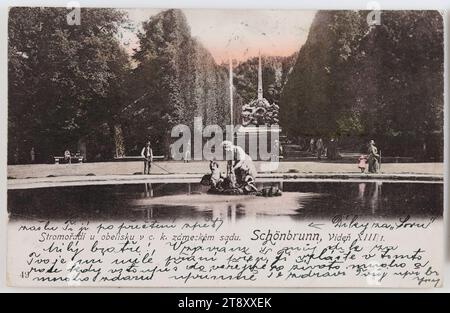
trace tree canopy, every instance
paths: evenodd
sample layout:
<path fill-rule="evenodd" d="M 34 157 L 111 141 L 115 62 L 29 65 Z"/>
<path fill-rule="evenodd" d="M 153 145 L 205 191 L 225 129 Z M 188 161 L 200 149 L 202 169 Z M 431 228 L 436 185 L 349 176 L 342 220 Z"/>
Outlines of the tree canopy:
<path fill-rule="evenodd" d="M 67 20 L 68 9 L 62 8 L 31 8 L 17 7 L 11 9 L 9 13 L 8 87 L 9 97 L 8 134 L 9 162 L 18 162 L 29 158 L 29 152 L 32 147 L 36 149 L 38 160 L 43 161 L 56 154 L 61 155 L 66 148 L 75 149 L 77 141 L 81 138 L 92 138 L 100 148 L 92 150 L 96 154 L 113 149 L 109 126 L 113 124 L 117 108 L 120 104 L 121 91 L 128 64 L 127 56 L 120 46 L 116 38 L 117 29 L 124 20 L 124 13 L 113 9 L 81 9 L 82 20 L 81 25 L 68 25 Z"/>
<path fill-rule="evenodd" d="M 375 139 L 389 155 L 403 155 L 438 159 L 442 159 L 443 123 L 443 23 L 441 14 L 436 11 L 381 11 L 381 25 L 367 25 L 367 11 L 319 11 L 311 27 L 307 42 L 301 49 L 296 63 L 281 96 L 281 124 L 291 137 L 300 136 L 347 137 L 360 138 L 364 140 Z"/>
<path fill-rule="evenodd" d="M 132 74 L 130 93 L 136 100 L 124 109 L 124 113 L 130 121 L 126 127 L 127 142 L 129 151 L 136 151 L 146 138 L 151 139 L 158 153 L 168 155 L 167 150 L 171 128 L 179 123 L 193 127 L 194 117 L 201 117 L 205 125 L 217 124 L 223 126 L 230 121 L 228 82 L 228 73 L 225 69 L 217 65 L 209 52 L 195 39 L 191 35 L 189 26 L 183 13 L 179 10 L 166 10 L 152 17 L 143 24 L 143 30 L 138 34 L 139 40 L 139 46 L 136 50 L 133 58 L 137 65 Z"/>
<path fill-rule="evenodd" d="M 35 150 L 37 162 L 47 162 L 55 155 L 62 155 L 66 147 L 72 151 L 87 146 L 88 161 L 108 160 L 116 156 L 137 155 L 146 140 L 151 139 L 156 154 L 168 155 L 171 128 L 179 123 L 193 127 L 194 117 L 202 117 L 204 125 L 218 124 L 222 127 L 230 122 L 228 67 L 217 64 L 207 49 L 192 35 L 186 18 L 181 10 L 166 10 L 149 18 L 138 33 L 138 44 L 132 54 L 127 53 L 118 39 L 121 28 L 128 18 L 123 11 L 115 9 L 81 9 L 81 25 L 67 24 L 68 8 L 44 8 L 16 7 L 10 9 L 8 32 L 8 163 L 29 162 L 31 148 Z M 298 52 L 289 57 L 263 57 L 264 98 L 280 106 L 280 126 L 289 138 L 306 137 L 338 137 L 356 145 L 373 138 L 386 154 L 438 160 L 442 159 L 443 135 L 443 18 L 437 11 L 382 11 L 380 25 L 367 25 L 367 11 L 319 11 L 311 26 L 307 41 Z M 240 107 L 257 97 L 257 58 L 252 58 L 237 65 L 234 70 L 234 124 L 240 123 Z"/>

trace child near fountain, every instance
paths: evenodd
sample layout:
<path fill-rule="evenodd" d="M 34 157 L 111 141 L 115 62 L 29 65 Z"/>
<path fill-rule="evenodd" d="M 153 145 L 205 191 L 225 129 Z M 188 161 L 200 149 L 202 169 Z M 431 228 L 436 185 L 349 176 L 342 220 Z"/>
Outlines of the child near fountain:
<path fill-rule="evenodd" d="M 365 155 L 361 155 L 358 160 L 359 160 L 358 165 L 358 167 L 361 171 L 361 173 L 364 173 L 366 169 L 367 165 L 367 157 Z"/>
<path fill-rule="evenodd" d="M 210 166 L 211 174 L 210 183 L 212 187 L 217 188 L 219 184 L 223 181 L 223 177 L 222 176 L 219 168 L 219 164 L 214 160 L 211 160 L 210 162 Z"/>

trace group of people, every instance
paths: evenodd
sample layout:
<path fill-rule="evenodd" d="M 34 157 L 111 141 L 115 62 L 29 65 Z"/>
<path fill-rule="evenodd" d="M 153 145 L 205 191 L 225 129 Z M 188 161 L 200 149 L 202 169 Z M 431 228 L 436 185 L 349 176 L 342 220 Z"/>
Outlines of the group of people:
<path fill-rule="evenodd" d="M 210 161 L 210 168 L 211 172 L 208 183 L 214 188 L 219 189 L 226 187 L 235 186 L 249 192 L 256 189 L 254 183 L 257 172 L 251 157 L 246 153 L 242 147 L 235 145 L 229 141 L 224 141 L 222 144 L 225 152 L 231 155 L 231 159 L 228 163 L 227 172 L 227 176 L 223 177 L 220 172 L 218 163 L 215 161 Z M 358 166 L 362 173 L 368 169 L 368 173 L 379 173 L 381 161 L 381 156 L 375 144 L 374 140 L 371 140 L 368 145 L 367 155 L 361 155 L 358 161 Z M 144 160 L 144 174 L 150 174 L 153 158 L 153 151 L 149 140 L 141 151 L 141 155 Z M 313 138 L 310 142 L 310 152 L 315 151 L 320 161 L 325 148 L 321 137 L 315 143 Z M 336 140 L 331 139 L 328 147 L 327 156 L 334 153 L 337 154 L 337 145 Z"/>
<path fill-rule="evenodd" d="M 245 193 L 257 192 L 257 190 L 254 184 L 257 171 L 250 156 L 239 146 L 234 145 L 229 141 L 225 141 L 221 144 L 224 150 L 231 158 L 228 162 L 227 175 L 225 176 L 220 172 L 219 165 L 216 161 L 210 161 L 210 168 L 211 174 L 207 175 L 203 178 L 202 183 L 210 185 L 213 191 L 232 190 L 239 190 Z M 151 169 L 154 156 L 150 141 L 147 141 L 146 144 L 141 151 L 141 156 L 144 161 L 144 174 L 150 174 Z"/>
<path fill-rule="evenodd" d="M 337 148 L 337 141 L 335 138 L 331 138 L 327 146 L 325 145 L 323 140 L 319 137 L 316 141 L 314 138 L 311 138 L 309 143 L 308 152 L 313 153 L 311 154 L 316 155 L 318 160 L 321 160 L 325 154 L 327 158 L 331 160 L 335 160 L 339 158 L 340 157 Z"/>
<path fill-rule="evenodd" d="M 381 161 L 381 151 L 380 153 L 375 145 L 374 139 L 369 142 L 368 148 L 367 155 L 361 155 L 359 158 L 358 166 L 362 173 L 364 173 L 367 169 L 369 173 L 378 173 L 380 169 Z"/>
<path fill-rule="evenodd" d="M 204 176 L 202 179 L 201 183 L 210 187 L 210 192 L 215 193 L 240 194 L 245 194 L 256 193 L 258 191 L 255 185 L 255 180 L 257 172 L 252 160 L 250 156 L 239 146 L 235 145 L 229 141 L 224 141 L 222 144 L 224 150 L 228 155 L 230 157 L 227 163 L 227 172 L 224 176 L 220 171 L 219 164 L 214 160 L 210 161 L 210 169 L 211 173 Z"/>
<path fill-rule="evenodd" d="M 81 162 L 80 163 L 85 161 L 85 157 L 82 155 L 80 151 L 78 151 L 73 155 L 68 148 L 66 148 L 64 154 L 64 162 L 67 163 L 71 164 L 73 158 L 79 162 Z"/>

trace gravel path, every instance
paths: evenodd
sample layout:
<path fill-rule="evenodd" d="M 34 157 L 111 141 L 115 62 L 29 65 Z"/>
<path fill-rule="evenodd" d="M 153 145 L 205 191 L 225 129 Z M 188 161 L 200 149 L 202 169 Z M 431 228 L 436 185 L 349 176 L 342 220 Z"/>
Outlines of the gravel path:
<path fill-rule="evenodd" d="M 106 175 L 132 175 L 143 171 L 143 166 L 142 162 L 102 162 L 100 163 L 72 164 L 12 165 L 8 166 L 8 178 L 36 178 L 52 176 L 85 176 L 90 174 L 95 176 Z M 346 163 L 335 163 L 311 161 L 302 161 L 300 162 L 280 162 L 278 165 L 259 162 L 255 162 L 259 173 L 309 173 L 316 174 L 329 173 L 344 174 L 351 173 L 355 174 L 360 172 L 356 164 Z M 443 175 L 444 168 L 442 163 L 384 163 L 381 169 L 381 174 L 420 174 Z M 209 171 L 208 162 L 198 161 L 187 163 L 171 161 L 173 162 L 162 161 L 154 164 L 152 168 L 152 174 L 203 174 Z M 225 162 L 221 162 L 220 167 L 222 172 L 226 170 Z"/>

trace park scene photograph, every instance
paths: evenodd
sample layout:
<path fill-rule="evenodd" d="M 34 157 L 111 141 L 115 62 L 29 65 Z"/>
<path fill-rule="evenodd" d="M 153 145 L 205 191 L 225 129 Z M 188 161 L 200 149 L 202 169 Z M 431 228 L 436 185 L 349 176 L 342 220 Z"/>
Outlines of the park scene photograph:
<path fill-rule="evenodd" d="M 307 288 L 441 288 L 445 273 L 444 162 L 444 13 L 430 10 L 328 10 L 83 8 L 73 3 L 66 7 L 10 7 L 8 12 L 7 253 L 7 283 L 17 287 L 154 287 L 167 292 L 167 287 L 220 288 Z M 186 297 L 177 308 L 189 308 L 190 303 Z M 221 305 L 212 301 L 210 307 Z"/>
<path fill-rule="evenodd" d="M 221 218 L 233 224 L 239 221 L 267 222 L 278 218 L 293 221 L 353 214 L 367 218 L 393 218 L 401 216 L 442 218 L 444 170 L 444 47 L 442 14 L 437 11 L 350 11 L 147 9 L 11 7 L 8 19 L 8 211 L 11 220 L 51 219 L 122 220 L 162 221 L 174 219 Z"/>

